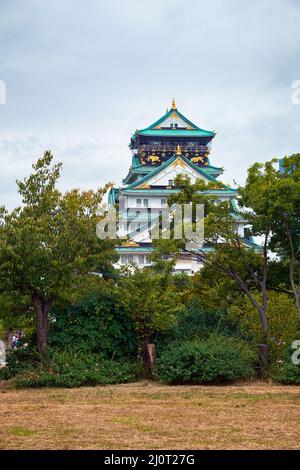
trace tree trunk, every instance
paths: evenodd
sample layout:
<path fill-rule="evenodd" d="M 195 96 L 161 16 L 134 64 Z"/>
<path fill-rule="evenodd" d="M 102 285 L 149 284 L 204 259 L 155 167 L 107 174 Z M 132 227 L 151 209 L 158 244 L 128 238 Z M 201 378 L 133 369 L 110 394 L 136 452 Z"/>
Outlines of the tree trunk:
<path fill-rule="evenodd" d="M 296 300 L 296 305 L 298 312 L 298 321 L 300 324 L 300 286 L 298 286 L 298 287 L 294 292 Z"/>
<path fill-rule="evenodd" d="M 13 332 L 12 328 L 9 328 L 6 336 L 6 346 L 7 350 L 13 349 L 12 348 L 12 344 Z"/>
<path fill-rule="evenodd" d="M 296 306 L 298 313 L 298 321 L 300 324 L 300 285 L 297 285 L 295 281 L 295 268 L 296 260 L 294 247 L 292 239 L 289 231 L 287 231 L 287 233 L 290 245 L 291 250 L 290 259 L 290 273 L 289 271 L 290 277 L 290 281 L 291 285 L 295 298 L 296 302 Z"/>
<path fill-rule="evenodd" d="M 156 363 L 156 351 L 155 344 L 151 343 L 147 343 L 146 348 L 146 359 L 147 367 L 151 374 L 153 374 Z"/>
<path fill-rule="evenodd" d="M 149 370 L 149 360 L 148 353 L 149 337 L 140 337 L 142 338 L 138 338 L 138 359 L 143 365 L 148 372 Z"/>
<path fill-rule="evenodd" d="M 266 341 L 268 341 L 269 333 L 269 327 L 267 318 L 266 314 L 267 308 L 267 297 L 266 282 L 262 282 L 261 285 L 262 299 L 261 306 L 255 299 L 251 292 L 247 287 L 245 283 L 237 274 L 238 273 L 233 273 L 232 277 L 237 283 L 244 292 L 254 307 L 257 311 L 260 317 L 262 327 Z"/>
<path fill-rule="evenodd" d="M 266 316 L 266 312 L 265 308 L 259 308 L 259 313 L 261 321 L 262 328 L 264 332 L 264 340 L 268 342 L 269 338 L 269 328 L 268 321 Z"/>
<path fill-rule="evenodd" d="M 300 324 L 300 287 L 299 285 L 297 286 L 294 280 L 294 271 L 292 268 L 290 271 L 290 280 L 292 288 L 295 298 L 297 311 L 298 313 L 298 321 Z"/>
<path fill-rule="evenodd" d="M 37 344 L 38 350 L 43 357 L 47 357 L 48 343 L 48 316 L 52 303 L 51 301 L 44 301 L 40 296 L 36 294 L 32 294 L 32 304 L 34 308 L 36 316 Z"/>
<path fill-rule="evenodd" d="M 268 366 L 269 360 L 269 349 L 268 344 L 260 344 L 258 345 L 259 355 L 259 374 L 262 378 L 265 374 Z"/>

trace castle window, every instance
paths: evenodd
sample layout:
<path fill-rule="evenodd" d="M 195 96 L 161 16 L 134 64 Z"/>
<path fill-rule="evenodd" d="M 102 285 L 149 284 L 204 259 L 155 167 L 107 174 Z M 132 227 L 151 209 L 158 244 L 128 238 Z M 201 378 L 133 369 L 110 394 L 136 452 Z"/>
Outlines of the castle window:
<path fill-rule="evenodd" d="M 148 207 L 148 199 L 144 199 L 143 201 L 144 207 Z"/>
<path fill-rule="evenodd" d="M 144 255 L 139 255 L 138 259 L 139 257 L 139 264 L 141 264 L 139 265 L 144 264 Z"/>
<path fill-rule="evenodd" d="M 175 123 L 175 128 L 178 128 L 178 123 Z"/>
<path fill-rule="evenodd" d="M 136 199 L 136 205 L 137 207 L 141 207 L 141 201 L 142 203 L 141 199 Z"/>
<path fill-rule="evenodd" d="M 167 202 L 168 201 L 164 198 L 165 199 L 161 199 L 161 206 L 164 207 L 166 206 Z"/>
<path fill-rule="evenodd" d="M 173 123 L 170 123 L 170 127 L 173 128 Z"/>
<path fill-rule="evenodd" d="M 169 180 L 168 182 L 168 186 L 173 186 L 174 182 L 173 180 Z"/>

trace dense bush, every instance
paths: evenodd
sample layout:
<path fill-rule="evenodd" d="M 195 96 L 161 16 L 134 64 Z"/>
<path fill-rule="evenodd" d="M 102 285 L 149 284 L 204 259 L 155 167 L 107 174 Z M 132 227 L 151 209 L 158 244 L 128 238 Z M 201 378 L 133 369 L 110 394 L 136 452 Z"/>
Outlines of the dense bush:
<path fill-rule="evenodd" d="M 23 371 L 27 371 L 34 370 L 40 362 L 40 357 L 37 351 L 35 346 L 32 344 L 22 344 L 21 347 L 8 351 L 6 357 L 6 365 L 5 369 L 8 370 L 11 377 L 23 372 Z"/>
<path fill-rule="evenodd" d="M 222 332 L 222 335 L 235 336 L 239 336 L 240 332 L 237 321 L 227 313 L 226 309 L 204 309 L 201 303 L 198 299 L 190 301 L 185 310 L 178 317 L 178 323 L 171 329 L 170 334 L 174 340 L 181 340 L 195 338 L 208 338 L 213 333 L 217 333 Z"/>
<path fill-rule="evenodd" d="M 136 378 L 137 372 L 137 367 L 135 363 L 120 361 L 107 360 L 100 354 L 81 352 L 76 353 L 69 351 L 51 351 L 51 357 L 47 370 L 43 369 L 37 369 L 24 374 L 20 374 L 16 379 L 16 384 L 17 388 L 36 387 L 75 387 L 87 385 L 108 384 L 124 383 L 132 381 Z"/>
<path fill-rule="evenodd" d="M 157 371 L 158 378 L 163 382 L 176 384 L 183 383 L 195 384 L 224 383 L 239 379 L 245 379 L 255 375 L 254 366 L 256 359 L 256 354 L 251 350 L 247 344 L 237 339 L 213 334 L 207 340 L 193 340 L 171 344 L 164 352 L 158 360 Z"/>
<path fill-rule="evenodd" d="M 293 364 L 292 360 L 292 356 L 295 351 L 294 349 L 289 348 L 285 355 L 281 365 L 278 369 L 273 375 L 273 379 L 284 384 L 291 384 L 300 385 L 300 364 Z M 295 353 L 300 357 L 300 350 Z"/>
<path fill-rule="evenodd" d="M 177 317 L 177 322 L 163 335 L 157 335 L 155 339 L 158 353 L 161 353 L 172 342 L 176 342 L 180 343 L 188 339 L 206 339 L 212 334 L 217 334 L 219 333 L 225 336 L 231 336 L 239 338 L 241 334 L 237 320 L 224 309 L 204 309 L 199 299 L 194 299 L 189 301 L 187 305 Z"/>
<path fill-rule="evenodd" d="M 289 384 L 300 385 L 300 365 L 296 365 L 291 362 L 287 362 L 283 364 L 283 365 L 278 372 L 278 373 L 273 376 L 273 379 L 284 384 Z"/>
<path fill-rule="evenodd" d="M 85 350 L 104 354 L 105 358 L 115 359 L 119 359 L 126 356 L 133 356 L 136 352 L 136 340 L 131 321 L 121 304 L 116 293 L 112 289 L 109 291 L 97 291 L 75 304 L 63 309 L 58 307 L 53 313 L 53 320 L 49 335 L 49 342 L 52 347 L 63 349 L 67 348 L 74 351 Z"/>
<path fill-rule="evenodd" d="M 6 367 L 2 367 L 4 368 L 0 368 L 0 381 L 5 380 L 7 380 L 13 377 L 14 374 L 10 373 L 12 372 Z"/>

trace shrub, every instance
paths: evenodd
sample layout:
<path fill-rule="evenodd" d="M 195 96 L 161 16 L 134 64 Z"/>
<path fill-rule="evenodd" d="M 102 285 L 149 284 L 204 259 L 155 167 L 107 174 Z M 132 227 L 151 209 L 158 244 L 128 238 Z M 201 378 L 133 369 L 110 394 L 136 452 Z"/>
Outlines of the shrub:
<path fill-rule="evenodd" d="M 132 356 L 136 350 L 136 340 L 131 321 L 121 305 L 117 294 L 112 290 L 110 291 L 96 291 L 74 304 L 66 308 L 57 308 L 52 312 L 53 320 L 49 334 L 49 342 L 52 347 L 77 351 L 85 350 L 97 353 L 103 353 L 106 358 L 120 359 L 125 356 Z"/>
<path fill-rule="evenodd" d="M 158 378 L 163 382 L 177 384 L 183 383 L 194 384 L 224 383 L 239 379 L 244 379 L 249 378 L 255 374 L 254 365 L 256 361 L 256 355 L 247 344 L 237 339 L 213 334 L 206 340 L 196 340 L 186 341 L 182 343 L 174 343 L 169 346 L 158 360 L 157 369 Z"/>
<path fill-rule="evenodd" d="M 0 381 L 5 380 L 7 380 L 13 377 L 13 374 L 11 372 L 8 367 L 4 367 L 0 369 Z"/>
<path fill-rule="evenodd" d="M 36 368 L 40 358 L 36 348 L 31 345 L 23 345 L 22 346 L 7 352 L 6 363 L 6 367 L 9 371 L 11 377 L 12 377 L 22 372 L 27 371 L 33 370 Z"/>
<path fill-rule="evenodd" d="M 225 309 L 203 308 L 201 300 L 194 298 L 189 301 L 187 305 L 177 317 L 177 321 L 164 335 L 156 335 L 155 340 L 157 347 L 157 353 L 160 354 L 171 343 L 175 342 L 180 343 L 188 339 L 202 340 L 206 339 L 213 334 L 221 334 L 224 336 L 231 336 L 236 338 L 240 338 L 242 334 L 239 328 L 238 321 Z"/>
<path fill-rule="evenodd" d="M 70 388 L 88 385 L 109 384 L 123 383 L 135 380 L 137 376 L 137 371 L 135 363 L 120 361 L 107 360 L 100 354 L 81 352 L 75 353 L 67 350 L 62 352 L 58 351 L 50 351 L 50 357 L 48 369 L 31 371 L 19 375 L 16 379 L 16 388 L 39 387 L 66 387 Z"/>
<path fill-rule="evenodd" d="M 292 359 L 292 355 L 296 350 L 289 348 L 284 357 L 282 364 L 274 374 L 273 379 L 281 383 L 285 384 L 289 384 L 300 385 L 300 364 L 293 364 Z M 298 357 L 300 356 L 300 352 L 298 350 Z"/>
<path fill-rule="evenodd" d="M 180 340 L 188 338 L 198 338 L 202 339 L 207 338 L 214 333 L 222 332 L 222 335 L 240 337 L 240 332 L 237 320 L 230 316 L 225 309 L 204 309 L 199 300 L 195 299 L 190 301 L 186 308 L 181 315 L 178 316 L 178 322 L 173 328 L 170 333 L 174 340 Z"/>

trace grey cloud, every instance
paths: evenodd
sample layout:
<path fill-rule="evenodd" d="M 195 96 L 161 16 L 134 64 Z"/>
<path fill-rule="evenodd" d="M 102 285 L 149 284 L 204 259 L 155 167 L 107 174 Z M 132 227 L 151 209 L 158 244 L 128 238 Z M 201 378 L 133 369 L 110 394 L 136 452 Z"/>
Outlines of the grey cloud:
<path fill-rule="evenodd" d="M 130 153 L 127 146 L 131 133 L 137 128 L 145 127 L 163 114 L 174 94 L 181 111 L 204 128 L 216 129 L 218 133 L 213 146 L 212 163 L 226 167 L 225 180 L 244 179 L 247 167 L 251 163 L 298 150 L 300 107 L 290 104 L 291 82 L 299 78 L 300 4 L 295 0 L 255 0 L 250 3 L 239 0 L 191 0 L 187 3 L 180 0 L 154 0 L 150 2 L 134 0 L 88 0 L 45 1 L 41 0 L 2 0 L 0 6 L 1 25 L 0 30 L 0 77 L 7 85 L 7 104 L 0 107 L 0 201 L 13 204 L 15 191 L 14 181 L 30 172 L 31 165 L 46 148 L 51 148 L 57 160 L 64 163 L 61 187 L 75 186 L 96 187 L 110 180 L 120 182 L 130 163 Z"/>

